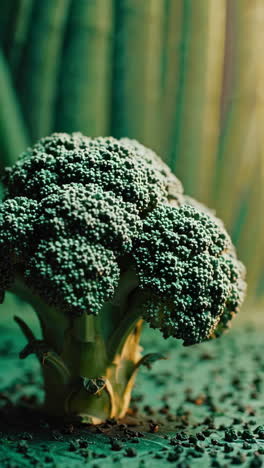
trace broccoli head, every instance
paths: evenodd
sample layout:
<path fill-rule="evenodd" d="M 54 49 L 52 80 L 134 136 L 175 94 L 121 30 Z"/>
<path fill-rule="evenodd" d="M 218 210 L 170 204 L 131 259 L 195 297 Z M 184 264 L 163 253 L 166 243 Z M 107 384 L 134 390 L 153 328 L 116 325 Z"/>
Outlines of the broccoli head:
<path fill-rule="evenodd" d="M 4 199 L 0 207 L 0 296 L 3 300 L 6 289 L 13 291 L 32 304 L 39 317 L 43 333 L 43 340 L 36 340 L 31 331 L 21 318 L 16 319 L 29 342 L 21 357 L 33 351 L 45 364 L 43 370 L 46 393 L 46 410 L 60 414 L 80 415 L 93 422 L 112 416 L 122 416 L 126 411 L 134 378 L 141 361 L 138 345 L 142 319 L 152 327 L 160 330 L 165 338 L 172 336 L 182 340 L 185 345 L 195 344 L 218 335 L 226 328 L 242 303 L 245 290 L 244 267 L 237 259 L 231 241 L 220 220 L 200 204 L 183 195 L 181 183 L 155 153 L 134 140 L 107 138 L 88 138 L 77 132 L 71 135 L 56 133 L 41 140 L 23 154 L 12 168 L 7 168 L 3 180 L 5 191 Z"/>

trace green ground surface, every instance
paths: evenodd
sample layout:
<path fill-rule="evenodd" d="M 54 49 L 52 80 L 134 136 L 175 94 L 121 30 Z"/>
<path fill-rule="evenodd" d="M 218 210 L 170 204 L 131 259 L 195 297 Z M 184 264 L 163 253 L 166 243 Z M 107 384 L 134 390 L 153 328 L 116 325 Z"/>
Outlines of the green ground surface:
<path fill-rule="evenodd" d="M 245 467 L 259 467 L 264 463 L 264 363 L 262 327 L 237 321 L 231 332 L 219 340 L 186 349 L 172 340 L 165 340 L 157 333 L 145 328 L 142 343 L 146 352 L 161 352 L 169 359 L 155 363 L 151 370 L 142 369 L 139 374 L 133 396 L 130 416 L 120 424 L 113 421 L 95 428 L 89 426 L 81 427 L 46 420 L 41 414 L 32 412 L 25 408 L 25 404 L 42 398 L 41 379 L 37 360 L 33 355 L 24 360 L 19 360 L 18 353 L 25 343 L 21 333 L 11 319 L 11 315 L 17 313 L 32 324 L 32 315 L 27 307 L 19 306 L 10 298 L 1 306 L 0 341 L 0 467 L 18 468 L 31 466 L 60 468 L 95 467 L 136 467 L 157 468 L 162 466 L 189 467 L 226 467 L 238 465 Z"/>

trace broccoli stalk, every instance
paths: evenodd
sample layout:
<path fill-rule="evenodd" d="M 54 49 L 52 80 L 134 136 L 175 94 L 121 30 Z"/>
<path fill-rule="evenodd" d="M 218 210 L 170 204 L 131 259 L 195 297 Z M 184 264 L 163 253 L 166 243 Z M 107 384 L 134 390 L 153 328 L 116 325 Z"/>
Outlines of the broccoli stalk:
<path fill-rule="evenodd" d="M 20 318 L 16 317 L 17 322 L 28 340 L 28 344 L 20 353 L 21 358 L 27 357 L 30 353 L 34 353 L 38 356 L 43 372 L 45 395 L 44 409 L 48 413 L 53 415 L 62 416 L 66 414 L 79 415 L 83 421 L 96 423 L 111 417 L 119 418 L 124 416 L 127 410 L 136 374 L 141 361 L 139 341 L 143 322 L 140 315 L 139 299 L 140 295 L 136 294 L 137 282 L 134 272 L 126 272 L 121 277 L 120 282 L 111 303 L 105 303 L 98 316 L 84 314 L 74 319 L 63 315 L 56 308 L 50 307 L 33 294 L 21 281 L 16 281 L 13 290 L 17 295 L 31 303 L 39 318 L 42 330 L 43 340 L 36 340 L 31 330 Z"/>
<path fill-rule="evenodd" d="M 138 287 L 138 281 L 135 272 L 128 270 L 121 275 L 119 284 L 111 301 L 103 305 L 98 316 L 83 314 L 79 317 L 74 318 L 64 315 L 54 307 L 48 305 L 38 297 L 26 286 L 21 278 L 16 278 L 11 291 L 31 304 L 38 316 L 41 326 L 43 340 L 36 340 L 32 332 L 20 317 L 15 318 L 29 344 L 20 352 L 20 357 L 24 358 L 32 353 L 36 354 L 42 367 L 44 381 L 45 395 L 44 410 L 51 415 L 62 416 L 66 414 L 81 416 L 82 422 L 97 423 L 110 417 L 120 418 L 124 416 L 127 411 L 136 374 L 141 361 L 139 341 L 143 322 L 141 317 L 140 302 L 140 295 L 137 291 Z"/>
<path fill-rule="evenodd" d="M 163 358 L 158 354 L 141 356 L 139 341 L 143 320 L 161 331 L 165 338 L 171 336 L 182 340 L 187 346 L 219 335 L 225 330 L 242 303 L 245 289 L 244 267 L 237 259 L 231 241 L 221 222 L 199 204 L 183 195 L 181 185 L 155 153 L 128 139 L 99 138 L 91 139 L 79 134 L 55 134 L 41 140 L 31 149 L 24 153 L 13 167 L 6 170 L 4 178 L 5 196 L 0 208 L 0 296 L 4 299 L 4 291 L 11 290 L 31 304 L 39 317 L 43 336 L 43 340 L 37 340 L 28 326 L 20 317 L 15 319 L 29 342 L 19 355 L 23 358 L 34 352 L 42 365 L 45 391 L 44 410 L 53 415 L 79 418 L 83 421 L 97 423 L 109 417 L 121 418 L 126 414 L 137 370 L 141 364 L 148 365 L 156 359 Z"/>

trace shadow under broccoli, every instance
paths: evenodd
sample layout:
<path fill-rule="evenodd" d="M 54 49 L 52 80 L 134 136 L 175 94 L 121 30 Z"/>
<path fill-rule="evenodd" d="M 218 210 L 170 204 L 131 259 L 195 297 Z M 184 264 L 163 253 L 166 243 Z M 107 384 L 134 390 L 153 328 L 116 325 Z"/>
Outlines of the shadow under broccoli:
<path fill-rule="evenodd" d="M 155 153 L 133 140 L 108 138 L 88 138 L 79 133 L 69 135 L 57 133 L 42 139 L 34 146 L 26 151 L 12 168 L 7 168 L 4 176 L 5 196 L 0 208 L 0 292 L 3 301 L 5 291 L 10 290 L 29 302 L 36 309 L 42 328 L 43 340 L 37 340 L 30 329 L 20 317 L 16 319 L 28 341 L 21 358 L 35 352 L 42 365 L 45 389 L 44 410 L 54 415 L 79 417 L 84 421 L 96 423 L 110 417 L 123 417 L 127 410 L 137 370 L 141 364 L 148 365 L 156 359 L 161 358 L 160 354 L 141 356 L 139 342 L 143 320 L 161 331 L 165 339 L 171 336 L 183 340 L 185 345 L 195 344 L 218 335 L 225 329 L 241 304 L 245 292 L 244 267 L 237 259 L 232 243 L 221 222 L 199 204 L 183 195 L 181 184 Z"/>

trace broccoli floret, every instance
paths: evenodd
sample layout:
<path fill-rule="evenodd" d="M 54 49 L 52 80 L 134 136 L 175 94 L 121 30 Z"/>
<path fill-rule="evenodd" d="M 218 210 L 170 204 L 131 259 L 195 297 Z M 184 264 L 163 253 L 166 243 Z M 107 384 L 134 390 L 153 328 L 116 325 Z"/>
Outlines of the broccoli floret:
<path fill-rule="evenodd" d="M 8 197 L 25 196 L 36 200 L 40 200 L 53 192 L 56 186 L 72 183 L 76 183 L 85 185 L 93 183 L 99 186 L 105 191 L 110 191 L 123 198 L 125 202 L 134 203 L 142 213 L 151 209 L 159 202 L 166 199 L 168 191 L 167 177 L 157 167 L 156 159 L 149 154 L 146 158 L 142 158 L 142 151 L 135 151 L 133 146 L 126 139 L 123 143 L 113 138 L 87 138 L 77 132 L 71 135 L 58 133 L 42 139 L 34 146 L 21 156 L 20 160 L 11 170 L 7 170 L 4 178 L 4 182 L 8 192 Z"/>
<path fill-rule="evenodd" d="M 151 291 L 151 295 L 143 306 L 143 317 L 154 328 L 160 329 L 163 333 L 165 338 L 172 336 L 183 339 L 185 345 L 197 343 L 212 335 L 219 321 L 223 322 L 222 316 L 224 316 L 225 326 L 233 313 L 237 311 L 244 295 L 243 267 L 233 256 L 233 250 L 230 238 L 224 230 L 209 216 L 186 204 L 176 209 L 168 205 L 160 205 L 144 219 L 142 233 L 136 241 L 135 256 L 140 283 L 140 287 Z"/>
<path fill-rule="evenodd" d="M 98 244 L 87 243 L 87 238 L 79 236 L 74 238 L 62 238 L 58 240 L 40 241 L 39 245 L 32 258 L 30 258 L 25 268 L 24 273 L 25 283 L 49 305 L 56 307 L 66 313 L 78 316 L 85 312 L 88 314 L 98 314 L 104 303 L 112 298 L 117 287 L 120 275 L 120 270 L 113 252 Z"/>
<path fill-rule="evenodd" d="M 74 315 L 79 315 L 84 312 L 95 314 L 99 312 L 104 303 L 112 298 L 120 277 L 120 267 L 116 257 L 131 251 L 132 247 L 132 239 L 137 236 L 142 223 L 136 205 L 128 202 L 124 202 L 122 198 L 93 184 L 86 185 L 72 183 L 56 188 L 53 193 L 39 201 L 39 216 L 35 217 L 32 232 L 30 258 L 24 274 L 26 282 L 44 301 Z M 34 237 L 39 240 L 37 248 L 34 241 Z M 46 291 L 50 291 L 48 297 Z"/>
<path fill-rule="evenodd" d="M 243 301 L 246 291 L 246 285 L 245 280 L 246 271 L 244 265 L 237 260 L 235 247 L 229 239 L 228 255 L 227 262 L 229 264 L 231 275 L 231 281 L 229 297 L 227 304 L 221 316 L 217 326 L 214 330 L 212 336 L 213 338 L 221 335 L 223 331 L 230 327 L 230 323 L 232 319 L 236 314 Z M 208 208 L 201 203 L 191 197 L 184 195 L 184 203 L 193 207 L 205 214 L 209 216 L 222 232 L 226 232 L 222 220 L 216 217 L 214 211 Z"/>
<path fill-rule="evenodd" d="M 42 232 L 45 232 L 47 237 L 67 237 L 69 233 L 76 235 L 81 234 L 89 243 L 99 243 L 108 248 L 120 254 L 131 251 L 132 245 L 132 239 L 138 235 L 142 222 L 136 205 L 129 202 L 124 202 L 122 197 L 110 191 L 104 191 L 100 186 L 93 184 L 82 185 L 82 184 L 71 183 L 60 187 L 56 187 L 52 194 L 41 200 L 39 204 L 41 215 L 38 220 L 37 230 L 40 236 Z"/>
<path fill-rule="evenodd" d="M 21 353 L 21 358 L 34 351 L 42 364 L 46 394 L 45 407 L 47 411 L 61 415 L 76 415 L 93 422 L 109 417 L 120 417 L 126 413 L 135 375 L 139 365 L 149 359 L 148 355 L 141 359 L 139 341 L 142 319 L 161 331 L 165 338 L 172 336 L 183 340 L 186 346 L 220 335 L 242 303 L 245 289 L 244 268 L 237 258 L 230 239 L 221 222 L 201 205 L 184 196 L 181 184 L 157 155 L 134 140 L 107 138 L 89 138 L 77 133 L 70 135 L 57 133 L 43 139 L 24 153 L 13 167 L 6 169 L 4 177 L 5 195 L 0 207 L 0 299 L 6 290 L 11 290 L 30 302 L 36 310 L 42 327 L 43 339 L 38 341 L 20 317 L 16 319 L 29 343 Z"/>
<path fill-rule="evenodd" d="M 132 152 L 142 159 L 148 164 L 156 169 L 165 180 L 166 191 L 167 199 L 173 204 L 178 204 L 183 202 L 183 190 L 181 182 L 176 177 L 171 171 L 167 165 L 160 159 L 155 152 L 139 143 L 137 140 L 132 140 L 127 138 L 123 138 L 119 141 L 127 146 L 131 148 Z"/>

